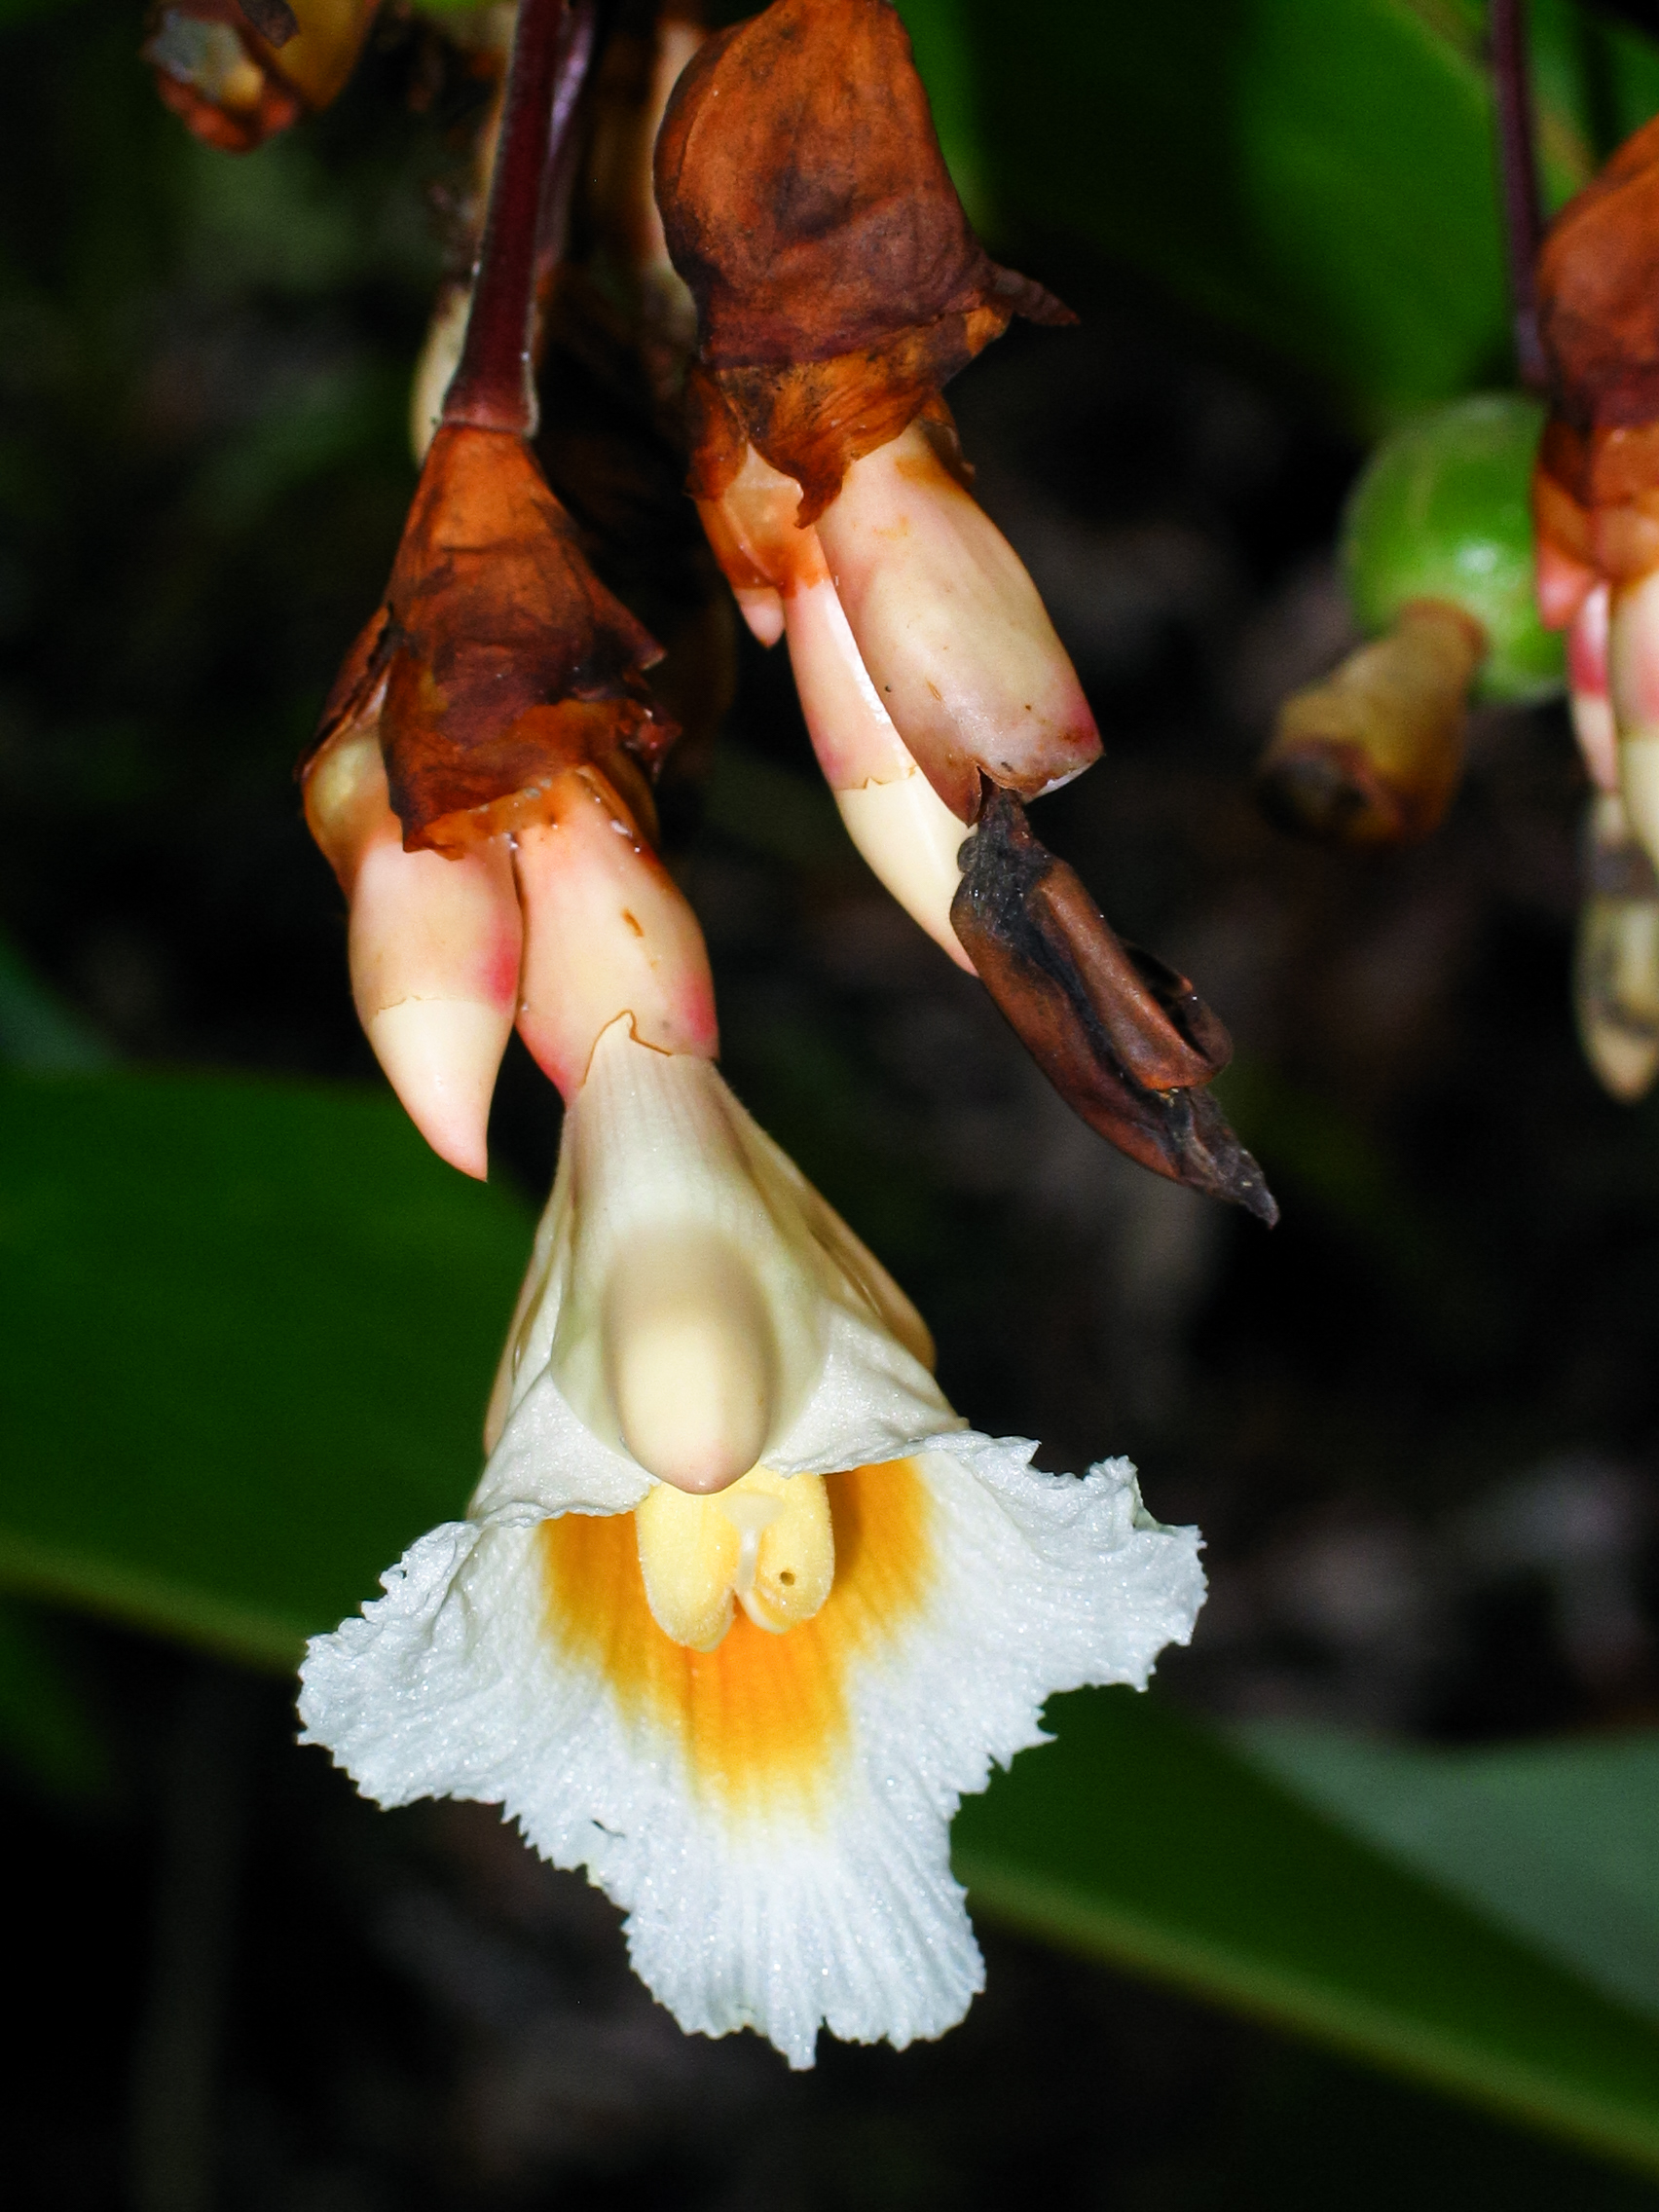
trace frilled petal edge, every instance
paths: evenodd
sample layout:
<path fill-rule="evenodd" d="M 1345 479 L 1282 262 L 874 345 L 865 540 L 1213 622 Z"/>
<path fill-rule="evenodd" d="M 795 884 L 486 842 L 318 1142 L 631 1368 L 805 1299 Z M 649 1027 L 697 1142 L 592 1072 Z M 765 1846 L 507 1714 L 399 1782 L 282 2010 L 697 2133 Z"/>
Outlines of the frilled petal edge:
<path fill-rule="evenodd" d="M 424 1536 L 385 1578 L 386 1596 L 309 1648 L 302 1676 L 303 1740 L 325 1745 L 367 1793 L 388 1806 L 441 1793 L 498 1803 L 555 1865 L 584 1867 L 622 1908 L 634 1968 L 686 2031 L 759 2030 L 797 2067 L 812 2065 L 820 2024 L 845 2040 L 909 2043 L 954 2025 L 981 1983 L 979 1956 L 948 1860 L 948 1825 L 959 1800 L 1042 1735 L 1040 1710 L 1048 1695 L 1086 1684 L 1144 1683 L 1161 1647 L 1188 1640 L 1204 1590 L 1196 1530 L 1162 1528 L 1145 1513 L 1127 1461 L 1105 1461 L 1081 1480 L 1032 1470 L 1032 1445 L 967 1433 L 939 1436 L 911 1456 L 829 1477 L 837 1558 L 834 1590 L 814 1621 L 773 1638 L 741 1617 L 716 1652 L 695 1654 L 666 1639 L 645 1609 L 631 1515 L 575 1514 L 450 1524 Z"/>

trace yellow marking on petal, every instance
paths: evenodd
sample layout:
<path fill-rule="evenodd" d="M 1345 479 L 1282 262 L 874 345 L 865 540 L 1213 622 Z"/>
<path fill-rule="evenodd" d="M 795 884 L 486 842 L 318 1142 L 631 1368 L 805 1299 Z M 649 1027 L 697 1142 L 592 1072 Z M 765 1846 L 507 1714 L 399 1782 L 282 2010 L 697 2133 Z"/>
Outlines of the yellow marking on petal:
<path fill-rule="evenodd" d="M 673 1641 L 655 1622 L 646 1602 L 633 1514 L 561 1517 L 541 1524 L 548 1632 L 570 1657 L 604 1674 L 625 1720 L 654 1726 L 681 1744 L 694 1789 L 732 1806 L 777 1805 L 785 1794 L 810 1803 L 828 1782 L 849 1733 L 848 1674 L 851 1662 L 901 1632 L 923 1607 L 936 1577 L 933 1499 L 913 1460 L 902 1459 L 826 1477 L 834 1543 L 834 1587 L 813 1618 L 781 1634 L 766 1632 L 740 1610 L 716 1649 L 700 1653 Z"/>

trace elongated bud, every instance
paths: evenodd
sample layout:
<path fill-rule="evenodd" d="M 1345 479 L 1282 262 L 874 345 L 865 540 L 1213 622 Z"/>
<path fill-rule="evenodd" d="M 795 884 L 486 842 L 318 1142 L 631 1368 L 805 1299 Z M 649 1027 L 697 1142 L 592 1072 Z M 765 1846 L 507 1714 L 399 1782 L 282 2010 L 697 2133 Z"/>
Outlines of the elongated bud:
<path fill-rule="evenodd" d="M 1440 602 L 1417 602 L 1403 609 L 1388 635 L 1359 648 L 1324 682 L 1290 697 L 1281 710 L 1274 737 L 1258 769 L 1257 790 L 1263 808 L 1279 827 L 1321 840 L 1358 845 L 1396 843 L 1425 835 L 1441 822 L 1461 777 L 1469 685 L 1485 652 L 1484 636 L 1460 609 Z"/>
<path fill-rule="evenodd" d="M 834 1574 L 833 1535 L 824 1479 L 807 1473 L 785 1479 L 761 1465 L 715 1498 L 696 1498 L 665 1485 L 655 1488 L 635 1511 L 639 1555 L 647 1601 L 659 1627 L 676 1641 L 705 1653 L 718 1647 L 732 1624 L 737 1604 L 756 1626 L 779 1635 L 814 1617 L 830 1594 Z"/>
<path fill-rule="evenodd" d="M 1633 835 L 1623 803 L 1616 793 L 1598 793 L 1590 802 L 1585 827 L 1585 890 L 1574 953 L 1574 1007 L 1584 1053 L 1604 1089 L 1620 1102 L 1633 1103 L 1649 1091 L 1659 1071 L 1659 879 L 1644 848 Z"/>
<path fill-rule="evenodd" d="M 796 523 L 800 488 L 794 480 L 770 465 L 752 445 L 746 449 L 742 466 L 718 498 L 698 500 L 699 510 L 712 547 L 748 624 L 759 643 L 770 647 L 784 634 L 785 622 L 783 595 L 829 580 L 829 569 L 816 530 Z"/>
<path fill-rule="evenodd" d="M 927 425 L 917 425 L 849 467 L 837 500 L 818 519 L 819 535 L 864 664 L 903 741 L 948 806 L 965 823 L 975 818 L 981 773 L 1029 799 L 1069 781 L 1099 756 L 1100 738 L 1078 680 L 1026 571 L 1000 533 L 941 461 Z"/>
<path fill-rule="evenodd" d="M 958 858 L 965 827 L 938 795 L 901 740 L 868 675 L 834 588 L 827 576 L 792 590 L 784 600 L 793 668 L 814 750 L 853 842 L 887 890 L 958 965 L 973 972 L 950 922 L 950 908 L 962 876 Z"/>
<path fill-rule="evenodd" d="M 349 952 L 354 1005 L 376 1055 L 405 1109 L 438 1155 L 476 1178 L 487 1174 L 487 1116 L 497 1075 L 512 1026 L 518 995 L 521 921 L 506 840 L 498 839 L 455 860 L 430 852 L 407 853 L 389 801 L 377 730 L 372 726 L 338 737 L 313 763 L 305 783 L 308 822 L 346 891 L 350 905 Z"/>
<path fill-rule="evenodd" d="M 621 1015 L 628 1016 L 635 1038 L 660 1051 L 713 1058 L 719 1050 L 713 986 L 704 940 L 693 913 L 609 780 L 595 768 L 558 777 L 545 793 L 544 820 L 518 833 L 515 864 L 527 933 L 518 1026 L 534 1057 L 568 1099 L 581 1087 L 597 1038 Z"/>
<path fill-rule="evenodd" d="M 1568 636 L 1568 669 L 1570 711 L 1575 734 L 1590 780 L 1601 793 L 1617 792 L 1619 779 L 1616 732 L 1608 680 L 1609 588 L 1598 583 L 1582 597 L 1573 615 Z"/>
<path fill-rule="evenodd" d="M 1619 784 L 1632 828 L 1652 858 L 1659 859 L 1659 569 L 1638 582 L 1617 587 L 1611 593 L 1607 650 L 1609 689 L 1617 739 Z"/>
<path fill-rule="evenodd" d="M 906 1438 L 956 1422 L 931 1379 L 932 1346 L 924 1323 L 890 1276 L 739 1106 L 709 1060 L 641 1046 L 621 1018 L 601 1039 L 566 1118 L 558 1175 L 491 1402 L 487 1449 L 522 1430 L 532 1455 L 546 1419 L 573 1417 L 606 1446 L 673 1486 L 699 1491 L 733 1481 L 758 1463 L 791 1470 L 877 1461 L 903 1452 Z"/>

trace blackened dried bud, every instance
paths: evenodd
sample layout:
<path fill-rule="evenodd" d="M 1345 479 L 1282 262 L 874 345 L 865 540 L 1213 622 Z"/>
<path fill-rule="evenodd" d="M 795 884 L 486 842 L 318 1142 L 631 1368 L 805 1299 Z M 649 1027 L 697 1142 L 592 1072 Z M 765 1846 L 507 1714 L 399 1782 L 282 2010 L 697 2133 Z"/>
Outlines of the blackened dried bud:
<path fill-rule="evenodd" d="M 549 490 L 525 441 L 508 432 L 452 424 L 441 428 L 429 449 L 381 610 L 354 645 L 324 710 L 313 752 L 365 714 L 384 687 L 379 722 L 390 795 L 408 849 L 458 850 L 541 820 L 550 787 L 565 770 L 607 761 L 621 749 L 649 770 L 672 740 L 675 729 L 654 713 L 643 671 L 659 657 L 652 639 L 592 573 L 568 515 Z"/>
<path fill-rule="evenodd" d="M 157 8 L 143 52 L 155 72 L 159 94 L 198 137 L 223 151 L 247 152 L 308 114 L 329 105 L 345 86 L 363 48 L 379 0 L 180 0 Z"/>
<path fill-rule="evenodd" d="M 947 173 L 904 28 L 889 0 L 775 0 L 763 13 L 707 41 L 679 80 L 656 145 L 656 194 L 673 263 L 698 302 L 701 364 L 691 382 L 695 497 L 716 500 L 741 468 L 748 444 L 802 487 L 799 522 L 812 522 L 834 498 L 848 465 L 903 432 L 946 382 L 1019 314 L 1050 323 L 1074 319 L 1043 287 L 992 263 L 974 235 Z"/>
<path fill-rule="evenodd" d="M 1457 788 L 1463 764 L 1469 688 L 1488 648 L 1480 624 L 1448 602 L 1419 601 L 1408 604 L 1385 636 L 1360 646 L 1326 680 L 1290 697 L 1280 711 L 1275 734 L 1257 770 L 1257 794 L 1264 811 L 1278 828 L 1318 840 L 1350 845 L 1395 844 L 1425 836 L 1440 824 Z"/>
<path fill-rule="evenodd" d="M 1051 1083 L 1084 1121 L 1129 1157 L 1171 1180 L 1242 1205 L 1271 1227 L 1279 1212 L 1255 1161 L 1238 1143 L 1206 1087 L 1232 1056 L 1227 1031 L 1184 977 L 1116 936 L 1073 869 L 1048 852 L 1034 836 L 1015 794 L 986 783 L 976 833 L 962 847 L 963 879 L 951 908 L 951 924 L 996 1004 Z"/>

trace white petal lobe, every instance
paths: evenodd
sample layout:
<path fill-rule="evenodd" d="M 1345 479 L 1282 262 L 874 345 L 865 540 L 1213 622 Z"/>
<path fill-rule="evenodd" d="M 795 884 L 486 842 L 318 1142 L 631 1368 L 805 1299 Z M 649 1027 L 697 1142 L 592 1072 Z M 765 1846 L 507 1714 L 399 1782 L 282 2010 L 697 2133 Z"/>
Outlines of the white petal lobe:
<path fill-rule="evenodd" d="M 983 1788 L 993 1766 L 1042 1739 L 1041 1707 L 1049 1694 L 1089 1683 L 1144 1683 L 1160 1648 L 1188 1638 L 1203 1589 L 1196 1530 L 1163 1529 L 1146 1515 L 1126 1462 L 1104 1462 L 1082 1481 L 1032 1471 L 1030 1445 L 944 1432 L 909 1462 L 925 1491 L 931 1569 L 922 1597 L 849 1644 L 843 1682 L 845 1724 L 804 1782 L 793 1768 L 753 1790 L 712 1788 L 688 1745 L 655 1713 L 631 1706 L 601 1666 L 551 1631 L 535 1505 L 501 1506 L 490 1522 L 450 1525 L 424 1537 L 386 1578 L 387 1595 L 308 1651 L 301 1703 L 307 1740 L 325 1744 L 366 1791 L 390 1805 L 440 1792 L 499 1803 L 553 1863 L 583 1866 L 624 1909 L 635 1968 L 684 2029 L 718 2035 L 750 2026 L 768 2036 L 796 2067 L 812 2064 L 820 2025 L 845 2040 L 907 2043 L 954 2024 L 981 1983 L 979 1956 L 948 1861 L 948 1824 L 961 1795 Z M 784 1652 L 801 1629 L 764 1644 Z"/>

